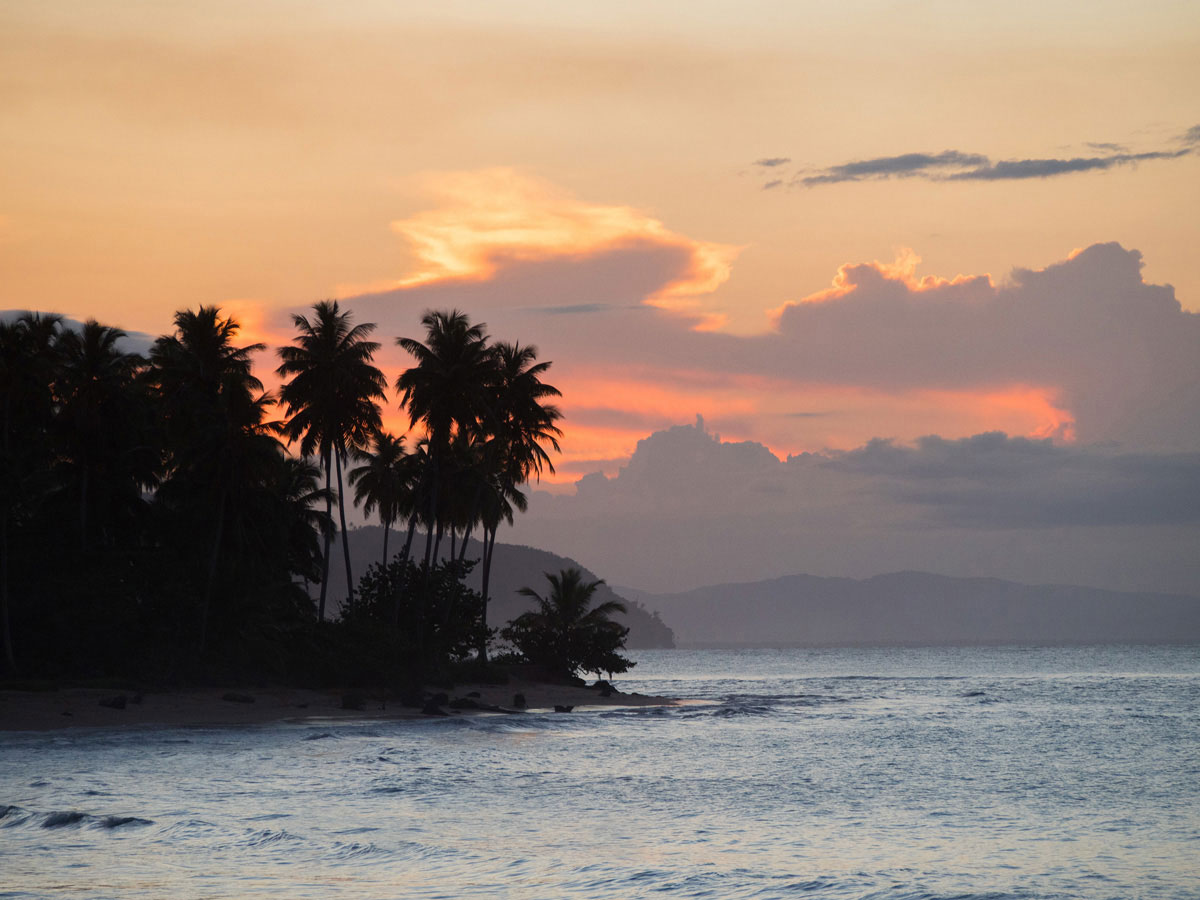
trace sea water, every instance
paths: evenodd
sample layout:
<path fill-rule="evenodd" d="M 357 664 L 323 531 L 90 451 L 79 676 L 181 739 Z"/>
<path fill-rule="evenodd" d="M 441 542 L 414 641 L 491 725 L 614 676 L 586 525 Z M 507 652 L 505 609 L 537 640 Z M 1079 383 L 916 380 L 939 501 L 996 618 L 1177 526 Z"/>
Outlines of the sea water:
<path fill-rule="evenodd" d="M 701 651 L 642 651 L 620 688 L 700 700 L 673 708 L 636 708 L 391 722 L 295 722 L 247 727 L 95 730 L 0 734 L 0 897 L 173 898 L 750 897 L 903 898 L 1200 898 L 1200 647 L 967 648 Z"/>

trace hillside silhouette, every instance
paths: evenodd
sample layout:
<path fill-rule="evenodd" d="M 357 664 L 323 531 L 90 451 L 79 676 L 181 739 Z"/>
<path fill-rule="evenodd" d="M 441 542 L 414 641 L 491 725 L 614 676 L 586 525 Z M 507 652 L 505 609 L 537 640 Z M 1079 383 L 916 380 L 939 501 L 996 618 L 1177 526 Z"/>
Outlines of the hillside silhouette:
<path fill-rule="evenodd" d="M 1027 585 L 992 578 L 958 578 L 919 572 L 901 572 L 860 579 L 795 575 L 770 580 L 710 586 L 680 593 L 656 594 L 617 587 L 624 596 L 636 599 L 672 624 L 679 646 L 787 646 L 1001 644 L 1178 643 L 1200 641 L 1200 598 L 1163 594 L 1118 592 L 1071 585 Z"/>

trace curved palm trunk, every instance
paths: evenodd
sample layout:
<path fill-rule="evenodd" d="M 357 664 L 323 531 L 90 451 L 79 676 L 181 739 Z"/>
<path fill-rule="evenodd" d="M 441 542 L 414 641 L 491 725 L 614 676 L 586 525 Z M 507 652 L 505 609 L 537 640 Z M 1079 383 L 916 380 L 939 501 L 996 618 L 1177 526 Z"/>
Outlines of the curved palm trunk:
<path fill-rule="evenodd" d="M 328 586 L 330 556 L 332 533 L 332 527 L 326 527 L 324 537 L 324 549 L 323 556 L 321 586 L 318 609 L 318 621 L 322 623 L 325 619 L 325 610 Z M 330 451 L 327 451 L 324 458 L 326 479 L 325 485 L 326 497 L 326 525 L 332 520 L 332 494 L 330 489 L 332 461 Z"/>
<path fill-rule="evenodd" d="M 464 560 L 466 555 L 469 538 L 475 524 L 478 520 L 479 512 L 482 500 L 483 488 L 483 482 L 481 479 L 477 484 L 474 498 L 472 504 L 470 515 L 468 519 L 468 525 L 464 526 L 464 531 L 462 545 L 458 559 L 460 562 Z M 484 533 L 484 542 L 486 546 L 486 538 L 487 530 L 485 526 Z"/>
<path fill-rule="evenodd" d="M 348 534 L 346 528 L 342 474 L 342 457 L 344 453 L 344 448 L 339 447 L 335 455 L 337 468 L 338 493 L 340 520 L 341 525 L 347 587 L 347 602 L 353 602 L 353 585 L 348 544 Z"/>
<path fill-rule="evenodd" d="M 440 552 L 440 547 L 444 534 L 444 527 L 443 523 L 439 522 L 436 527 L 436 533 L 434 541 L 432 557 L 434 562 L 438 559 Z"/>
<path fill-rule="evenodd" d="M 406 563 L 410 556 L 411 546 L 413 542 L 415 534 L 415 530 L 418 520 L 418 514 L 414 512 L 410 518 L 408 526 L 408 531 L 405 544 L 401 554 L 401 560 Z"/>

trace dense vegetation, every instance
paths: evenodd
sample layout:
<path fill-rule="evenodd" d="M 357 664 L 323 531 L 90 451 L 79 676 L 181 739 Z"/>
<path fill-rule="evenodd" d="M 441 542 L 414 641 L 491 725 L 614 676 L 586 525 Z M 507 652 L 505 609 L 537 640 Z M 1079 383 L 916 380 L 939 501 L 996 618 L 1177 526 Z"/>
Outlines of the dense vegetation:
<path fill-rule="evenodd" d="M 277 351 L 283 385 L 277 398 L 264 390 L 250 363 L 263 345 L 238 345 L 239 324 L 213 306 L 176 313 L 173 332 L 155 340 L 147 356 L 130 352 L 124 331 L 93 321 L 72 328 L 55 315 L 28 314 L 0 322 L 0 625 L 4 672 L 10 676 L 140 677 L 161 680 L 284 678 L 296 681 L 408 683 L 440 675 L 457 661 L 486 666 L 489 641 L 497 634 L 487 622 L 488 577 L 499 526 L 526 507 L 522 484 L 553 468 L 549 453 L 558 449 L 556 389 L 540 380 L 551 364 L 538 361 L 535 347 L 491 341 L 484 328 L 457 311 L 426 313 L 422 338 L 397 339 L 414 361 L 393 383 L 410 423 L 409 436 L 389 435 L 381 425 L 390 381 L 374 364 L 373 324 L 357 323 L 334 300 L 294 317 L 296 339 Z M 385 529 L 382 555 L 349 596 L 336 623 L 324 621 L 334 536 L 339 532 L 347 585 L 355 585 L 346 537 L 345 501 L 350 490 L 367 513 L 377 513 Z M 482 593 L 467 590 L 462 578 L 476 562 L 482 569 Z M 401 550 L 388 556 L 392 526 L 404 529 Z"/>
<path fill-rule="evenodd" d="M 551 589 L 543 596 L 527 586 L 520 593 L 536 601 L 537 609 L 521 614 L 500 632 L 523 657 L 557 676 L 569 678 L 578 671 L 613 674 L 626 672 L 635 663 L 619 654 L 629 630 L 611 618 L 614 613 L 625 612 L 624 604 L 612 600 L 593 605 L 593 596 L 603 581 L 585 581 L 581 569 L 569 568 L 557 574 L 545 573 Z"/>

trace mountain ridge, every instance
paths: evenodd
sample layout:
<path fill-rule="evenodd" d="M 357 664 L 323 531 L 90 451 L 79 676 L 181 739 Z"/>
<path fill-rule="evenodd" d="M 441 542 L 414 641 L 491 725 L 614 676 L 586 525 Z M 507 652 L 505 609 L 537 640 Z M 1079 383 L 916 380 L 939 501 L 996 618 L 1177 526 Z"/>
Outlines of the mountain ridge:
<path fill-rule="evenodd" d="M 1038 643 L 1187 643 L 1200 640 L 1200 597 L 1152 592 L 1125 592 L 1066 584 L 1029 585 L 992 577 L 960 577 L 905 570 L 860 579 L 797 574 L 750 582 L 731 582 L 672 593 L 656 593 L 620 586 L 616 590 L 655 611 L 673 627 L 679 646 L 816 646 Z"/>

